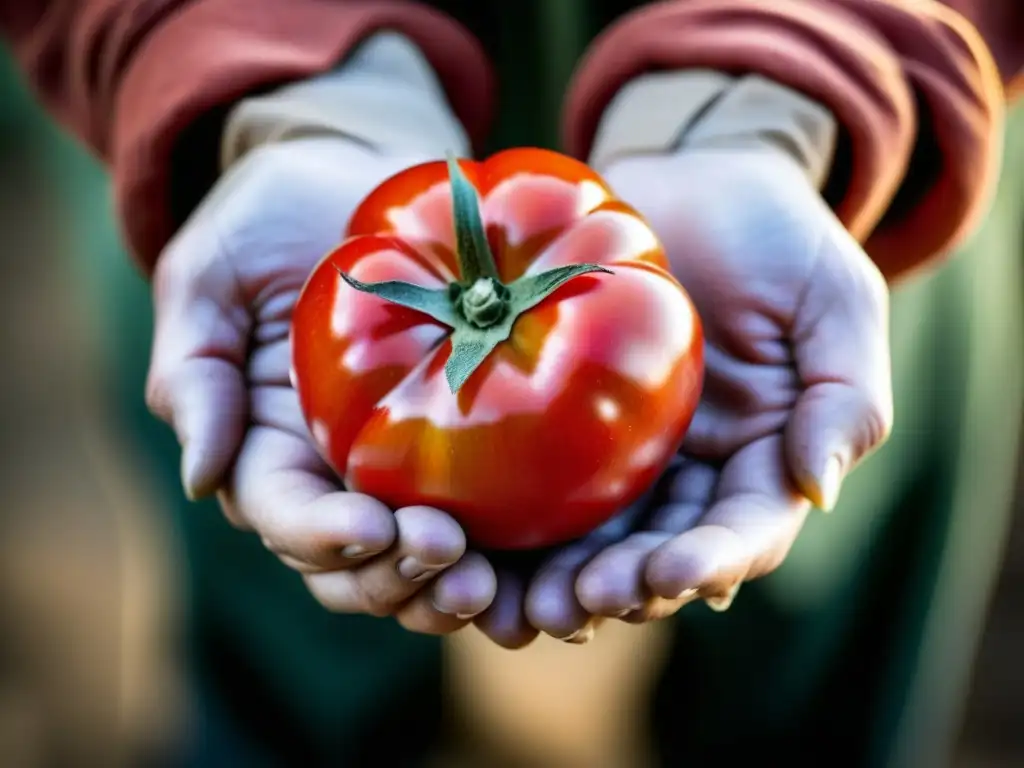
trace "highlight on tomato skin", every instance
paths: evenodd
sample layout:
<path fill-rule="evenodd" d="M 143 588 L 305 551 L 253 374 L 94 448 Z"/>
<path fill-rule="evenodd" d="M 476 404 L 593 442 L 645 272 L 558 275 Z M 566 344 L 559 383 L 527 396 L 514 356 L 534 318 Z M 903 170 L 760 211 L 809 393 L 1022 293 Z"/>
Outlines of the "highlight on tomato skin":
<path fill-rule="evenodd" d="M 701 322 L 686 292 L 670 274 L 661 243 L 641 216 L 617 198 L 595 172 L 573 159 L 545 150 L 516 148 L 478 162 L 450 159 L 412 167 L 385 181 L 365 199 L 352 218 L 346 240 L 320 263 L 303 289 L 292 319 L 293 377 L 305 418 L 318 449 L 351 490 L 367 493 L 396 508 L 424 503 L 448 511 L 462 524 L 474 545 L 497 550 L 548 547 L 586 534 L 642 495 L 656 480 L 682 442 L 697 405 L 703 378 Z"/>

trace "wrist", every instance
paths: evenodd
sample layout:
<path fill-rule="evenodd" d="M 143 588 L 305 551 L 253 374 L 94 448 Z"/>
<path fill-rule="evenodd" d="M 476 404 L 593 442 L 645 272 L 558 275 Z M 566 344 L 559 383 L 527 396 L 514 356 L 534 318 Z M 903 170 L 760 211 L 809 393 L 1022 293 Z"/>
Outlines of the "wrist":
<path fill-rule="evenodd" d="M 221 139 L 220 164 L 223 171 L 257 147 L 304 137 L 335 136 L 363 146 L 376 153 L 441 157 L 449 150 L 463 157 L 470 152 L 469 138 L 448 103 L 438 77 L 416 45 L 399 33 L 384 31 L 366 40 L 337 69 L 314 78 L 282 86 L 275 91 L 241 100 L 227 115 Z"/>
<path fill-rule="evenodd" d="M 592 167 L 603 173 L 611 163 L 632 157 L 686 153 L 703 150 L 750 151 L 777 154 L 798 164 L 815 188 L 820 189 L 828 176 L 835 153 L 837 122 L 828 109 L 798 92 L 757 75 L 735 76 L 711 70 L 681 70 L 645 74 L 632 80 L 617 93 L 605 111 L 599 124 L 589 160 Z"/>

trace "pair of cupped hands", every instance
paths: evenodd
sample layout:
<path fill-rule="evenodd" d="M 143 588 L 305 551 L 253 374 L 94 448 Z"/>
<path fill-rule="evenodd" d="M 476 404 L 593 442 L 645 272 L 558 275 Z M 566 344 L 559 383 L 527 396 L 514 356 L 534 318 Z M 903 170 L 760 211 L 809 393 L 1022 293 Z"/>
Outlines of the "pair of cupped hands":
<path fill-rule="evenodd" d="M 707 150 L 617 160 L 603 175 L 618 195 L 645 215 L 665 245 L 675 276 L 689 292 L 704 323 L 706 371 L 704 393 L 681 452 L 653 493 L 584 539 L 558 549 L 530 572 L 493 562 L 470 547 L 458 523 L 442 510 L 420 507 L 393 510 L 371 497 L 346 491 L 314 450 L 290 378 L 290 314 L 307 277 L 321 258 L 337 244 L 352 212 L 366 194 L 391 174 L 432 157 L 382 155 L 342 138 L 314 136 L 256 148 L 232 167 L 161 255 L 154 276 L 156 327 L 147 395 L 150 408 L 173 427 L 182 446 L 182 481 L 191 498 L 216 494 L 231 524 L 259 535 L 267 548 L 302 577 L 314 597 L 331 611 L 393 617 L 411 631 L 444 635 L 472 623 L 502 647 L 522 647 L 541 633 L 572 642 L 586 642 L 605 616 L 636 623 L 665 617 L 696 598 L 720 610 L 728 607 L 742 582 L 767 574 L 782 563 L 813 505 L 830 510 L 846 474 L 888 435 L 892 415 L 888 329 L 888 291 L 881 274 L 828 208 L 795 161 L 779 149 Z"/>

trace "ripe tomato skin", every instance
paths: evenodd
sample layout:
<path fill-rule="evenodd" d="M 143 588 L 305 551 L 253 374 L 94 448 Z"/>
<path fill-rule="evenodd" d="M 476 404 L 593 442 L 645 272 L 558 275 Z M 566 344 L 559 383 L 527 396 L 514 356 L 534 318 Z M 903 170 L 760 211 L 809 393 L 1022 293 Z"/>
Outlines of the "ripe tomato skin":
<path fill-rule="evenodd" d="M 703 376 L 703 340 L 699 318 L 683 288 L 670 276 L 665 255 L 647 224 L 582 163 L 544 150 L 522 149 L 502 152 L 481 163 L 459 162 L 479 193 L 488 238 L 503 282 L 571 263 L 598 263 L 613 273 L 577 276 L 517 320 L 509 340 L 499 345 L 454 396 L 442 371 L 451 349 L 448 328 L 423 314 L 352 289 L 339 274 L 340 270 L 363 282 L 398 280 L 438 289 L 458 278 L 447 168 L 443 161 L 417 166 L 386 181 L 364 201 L 349 224 L 349 238 L 315 269 L 299 298 L 292 320 L 293 378 L 313 438 L 326 461 L 343 477 L 349 489 L 372 495 L 395 508 L 422 503 L 444 509 L 460 521 L 474 545 L 496 549 L 521 549 L 553 545 L 585 534 L 638 498 L 656 479 L 682 441 L 697 404 Z"/>

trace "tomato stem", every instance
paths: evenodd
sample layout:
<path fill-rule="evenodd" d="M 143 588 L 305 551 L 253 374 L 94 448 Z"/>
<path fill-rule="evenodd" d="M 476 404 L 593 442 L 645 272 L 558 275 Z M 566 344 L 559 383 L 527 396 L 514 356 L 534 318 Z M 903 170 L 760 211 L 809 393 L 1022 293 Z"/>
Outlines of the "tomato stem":
<path fill-rule="evenodd" d="M 509 309 L 509 290 L 505 285 L 490 277 L 480 277 L 470 286 L 462 292 L 458 307 L 465 319 L 478 328 L 483 329 L 493 326 L 505 317 Z"/>
<path fill-rule="evenodd" d="M 386 301 L 418 311 L 451 328 L 451 352 L 445 366 L 446 379 L 453 394 L 458 393 L 463 385 L 499 344 L 510 337 L 514 324 L 520 315 L 539 304 L 569 280 L 588 273 L 610 273 L 609 269 L 596 264 L 572 264 L 554 268 L 542 273 L 525 275 L 507 285 L 501 281 L 481 217 L 477 190 L 466 177 L 453 154 L 447 153 L 447 163 L 451 188 L 456 247 L 462 279 L 446 288 L 432 289 L 399 281 L 364 283 L 337 269 L 344 282 L 353 289 L 374 295 Z"/>
<path fill-rule="evenodd" d="M 446 156 L 452 200 L 453 218 L 457 256 L 459 263 L 463 285 L 468 288 L 476 283 L 482 278 L 490 278 L 495 281 L 500 281 L 493 254 L 490 248 L 480 214 L 478 194 L 476 189 L 469 181 L 452 152 L 448 152 Z"/>

